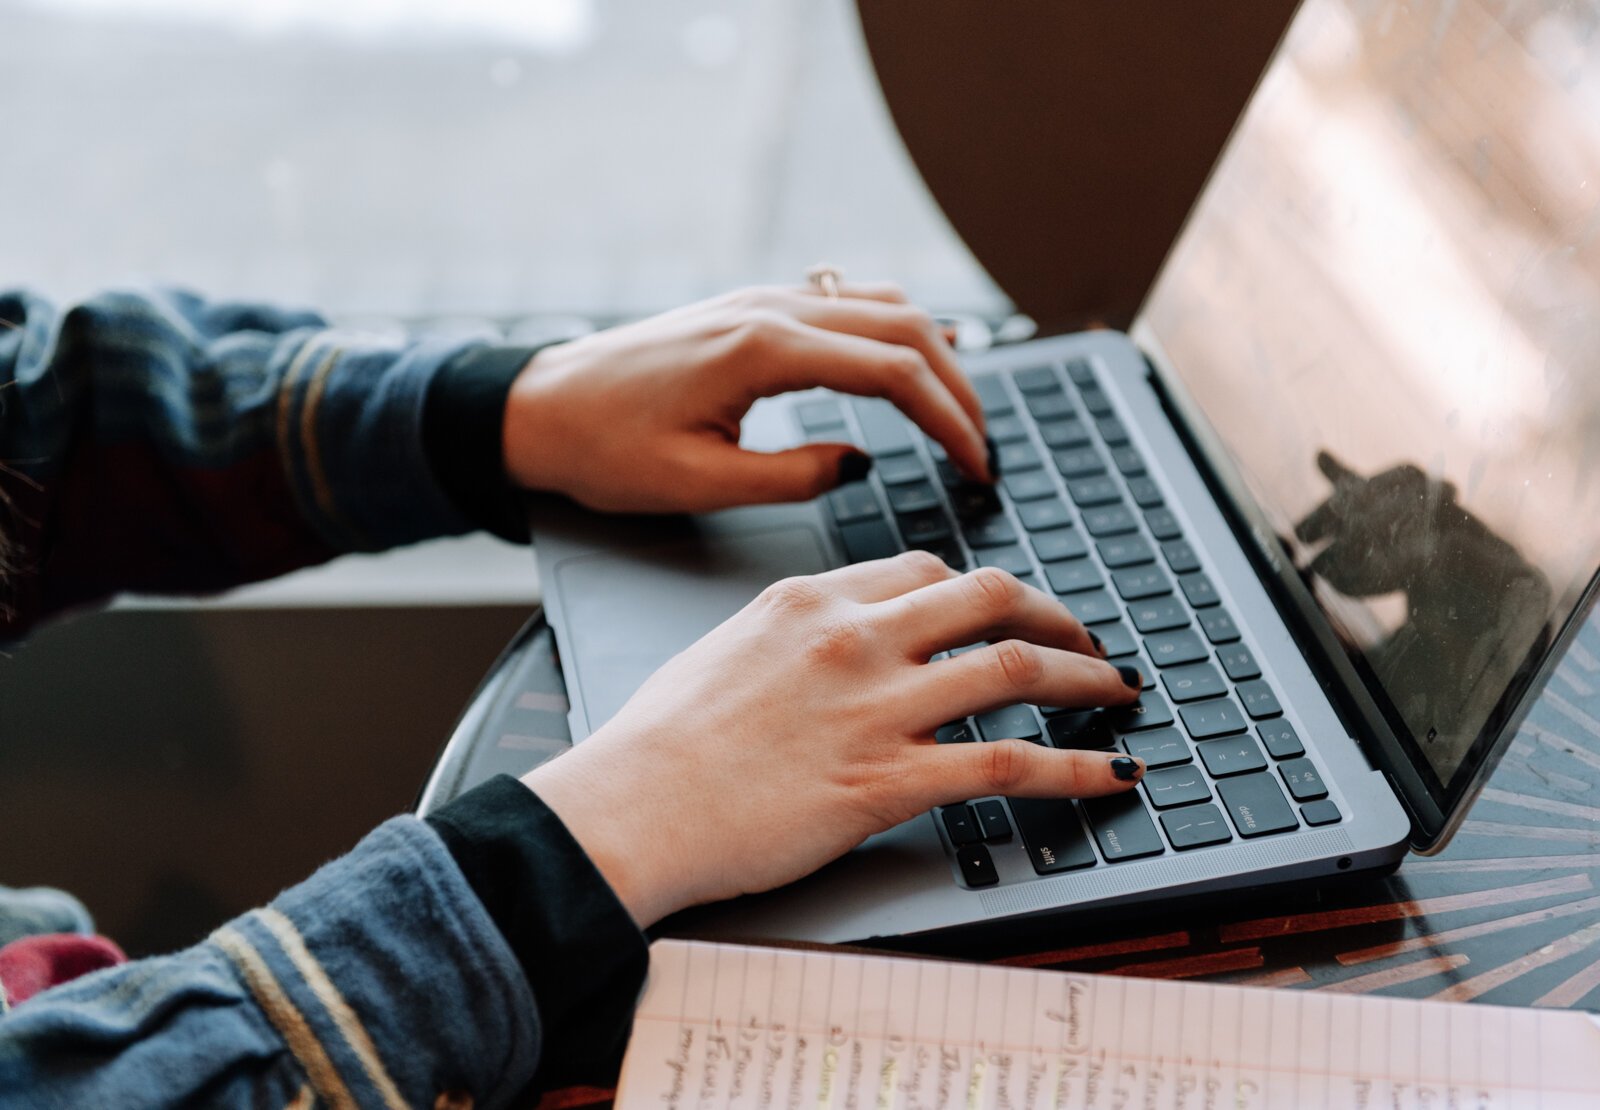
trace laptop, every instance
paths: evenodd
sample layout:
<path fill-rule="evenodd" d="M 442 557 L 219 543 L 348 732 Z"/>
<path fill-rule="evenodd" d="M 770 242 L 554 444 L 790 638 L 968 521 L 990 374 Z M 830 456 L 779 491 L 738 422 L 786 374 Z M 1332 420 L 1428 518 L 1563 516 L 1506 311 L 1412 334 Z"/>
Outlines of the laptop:
<path fill-rule="evenodd" d="M 938 448 L 884 401 L 815 392 L 763 401 L 745 421 L 746 446 L 774 450 L 812 439 L 853 441 L 877 457 L 869 478 L 803 505 L 757 507 L 664 522 L 607 517 L 547 504 L 534 513 L 535 551 L 567 681 L 572 737 L 579 743 L 612 716 L 650 673 L 780 578 L 923 547 L 958 567 L 999 566 L 1055 595 L 1149 683 L 1132 709 L 1070 712 L 1023 704 L 945 726 L 940 743 L 982 743 L 1002 737 L 1140 755 L 1149 771 L 1134 792 L 1093 802 L 972 798 L 890 829 L 799 884 L 696 912 L 691 929 L 701 935 L 835 942 L 907 937 L 1395 866 L 1407 851 L 1438 852 L 1466 812 L 1595 596 L 1600 534 L 1600 318 L 1600 137 L 1589 102 L 1599 75 L 1580 13 L 1561 6 L 1308 0 L 1295 17 L 1129 334 L 1096 331 L 1032 341 L 967 359 L 1001 457 L 998 488 L 963 483 Z"/>

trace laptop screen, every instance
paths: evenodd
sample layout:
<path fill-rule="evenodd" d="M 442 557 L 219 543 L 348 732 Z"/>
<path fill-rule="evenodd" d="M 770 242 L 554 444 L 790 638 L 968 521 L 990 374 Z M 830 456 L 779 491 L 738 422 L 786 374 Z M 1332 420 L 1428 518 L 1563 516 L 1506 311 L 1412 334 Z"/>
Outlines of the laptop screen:
<path fill-rule="evenodd" d="M 1600 19 L 1592 5 L 1517 0 L 1309 0 L 1303 5 L 1145 305 L 1139 329 L 1154 342 L 1284 550 L 1435 801 L 1447 809 L 1460 795 L 1600 565 Z"/>

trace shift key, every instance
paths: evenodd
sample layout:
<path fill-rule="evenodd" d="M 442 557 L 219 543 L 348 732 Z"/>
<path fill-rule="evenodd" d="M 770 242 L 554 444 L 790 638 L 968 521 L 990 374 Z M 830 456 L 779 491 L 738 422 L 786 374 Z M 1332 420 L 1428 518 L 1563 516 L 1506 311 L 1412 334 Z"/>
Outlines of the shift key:
<path fill-rule="evenodd" d="M 1102 852 L 1109 863 L 1157 854 L 1164 852 L 1164 843 L 1138 793 L 1128 793 L 1086 800 L 1083 805 Z"/>
<path fill-rule="evenodd" d="M 1009 802 L 1013 817 L 1027 850 L 1030 861 L 1038 874 L 1045 875 L 1091 866 L 1096 862 L 1096 856 L 1070 801 L 1059 799 L 1034 799 L 1012 798 Z"/>

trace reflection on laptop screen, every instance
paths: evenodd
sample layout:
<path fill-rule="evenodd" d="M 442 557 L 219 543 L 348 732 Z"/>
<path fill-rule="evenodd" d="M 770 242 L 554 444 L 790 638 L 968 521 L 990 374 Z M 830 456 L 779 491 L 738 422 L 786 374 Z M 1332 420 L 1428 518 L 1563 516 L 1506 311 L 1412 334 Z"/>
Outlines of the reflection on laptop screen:
<path fill-rule="evenodd" d="M 1504 696 L 1530 680 L 1527 664 L 1576 606 L 1600 555 L 1600 14 L 1592 5 L 1482 0 L 1311 0 L 1303 7 L 1145 308 L 1143 318 L 1223 444 L 1390 720 L 1402 726 L 1445 791 Z"/>

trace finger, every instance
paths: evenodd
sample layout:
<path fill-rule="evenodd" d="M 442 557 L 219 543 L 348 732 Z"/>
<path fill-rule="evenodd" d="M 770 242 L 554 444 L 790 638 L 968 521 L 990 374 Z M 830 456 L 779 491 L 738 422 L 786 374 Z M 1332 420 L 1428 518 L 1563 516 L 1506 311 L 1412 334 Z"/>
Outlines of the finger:
<path fill-rule="evenodd" d="M 1330 452 L 1321 449 L 1317 454 L 1316 463 L 1319 469 L 1330 481 L 1337 485 L 1353 480 L 1361 480 L 1361 475 L 1347 467 Z"/>
<path fill-rule="evenodd" d="M 911 771 L 905 778 L 912 808 L 921 809 L 988 796 L 1048 798 L 1086 798 L 1117 794 L 1131 789 L 1144 776 L 1144 761 L 1122 754 L 1072 750 L 1058 750 L 1020 740 L 1003 740 L 989 743 L 933 745 L 915 749 L 909 760 Z"/>
<path fill-rule="evenodd" d="M 903 304 L 908 303 L 908 298 L 904 291 L 898 284 L 890 282 L 865 282 L 847 283 L 841 282 L 838 286 L 839 297 Z M 827 293 L 815 284 L 809 283 L 803 286 L 797 287 L 797 291 L 810 296 L 827 299 Z"/>
<path fill-rule="evenodd" d="M 813 297 L 796 297 L 786 306 L 804 323 L 832 331 L 848 333 L 916 348 L 980 431 L 985 427 L 981 401 L 936 323 L 925 312 L 900 302 L 881 302 L 868 299 L 836 300 Z"/>
<path fill-rule="evenodd" d="M 751 399 L 821 386 L 854 395 L 883 397 L 895 405 L 926 433 L 943 446 L 956 466 L 967 476 L 988 479 L 988 450 L 982 433 L 916 348 L 808 326 L 780 312 L 764 317 L 763 343 L 757 350 L 762 357 L 751 360 L 748 383 L 755 392 Z"/>
<path fill-rule="evenodd" d="M 865 604 L 885 601 L 954 577 L 958 574 L 937 556 L 925 551 L 912 550 L 890 558 L 848 565 L 816 576 L 818 580 L 849 599 Z"/>
<path fill-rule="evenodd" d="M 903 644 L 909 654 L 923 662 L 936 652 L 975 642 L 1017 638 L 1048 647 L 1102 658 L 1102 647 L 1062 603 L 997 568 L 982 568 L 899 596 L 881 610 L 881 619 L 893 642 Z"/>
<path fill-rule="evenodd" d="M 1117 665 L 1081 654 L 1010 638 L 919 667 L 909 683 L 907 703 L 921 724 L 934 726 L 964 716 L 1022 703 L 1073 708 L 1125 705 L 1138 700 L 1143 677 L 1135 667 Z"/>
<path fill-rule="evenodd" d="M 685 506 L 691 511 L 706 508 L 810 500 L 843 484 L 863 479 L 873 466 L 872 457 L 849 443 L 816 443 L 776 452 L 756 452 L 718 440 L 696 443 L 688 468 L 697 480 L 689 483 L 689 488 L 714 491 L 706 506 Z"/>

